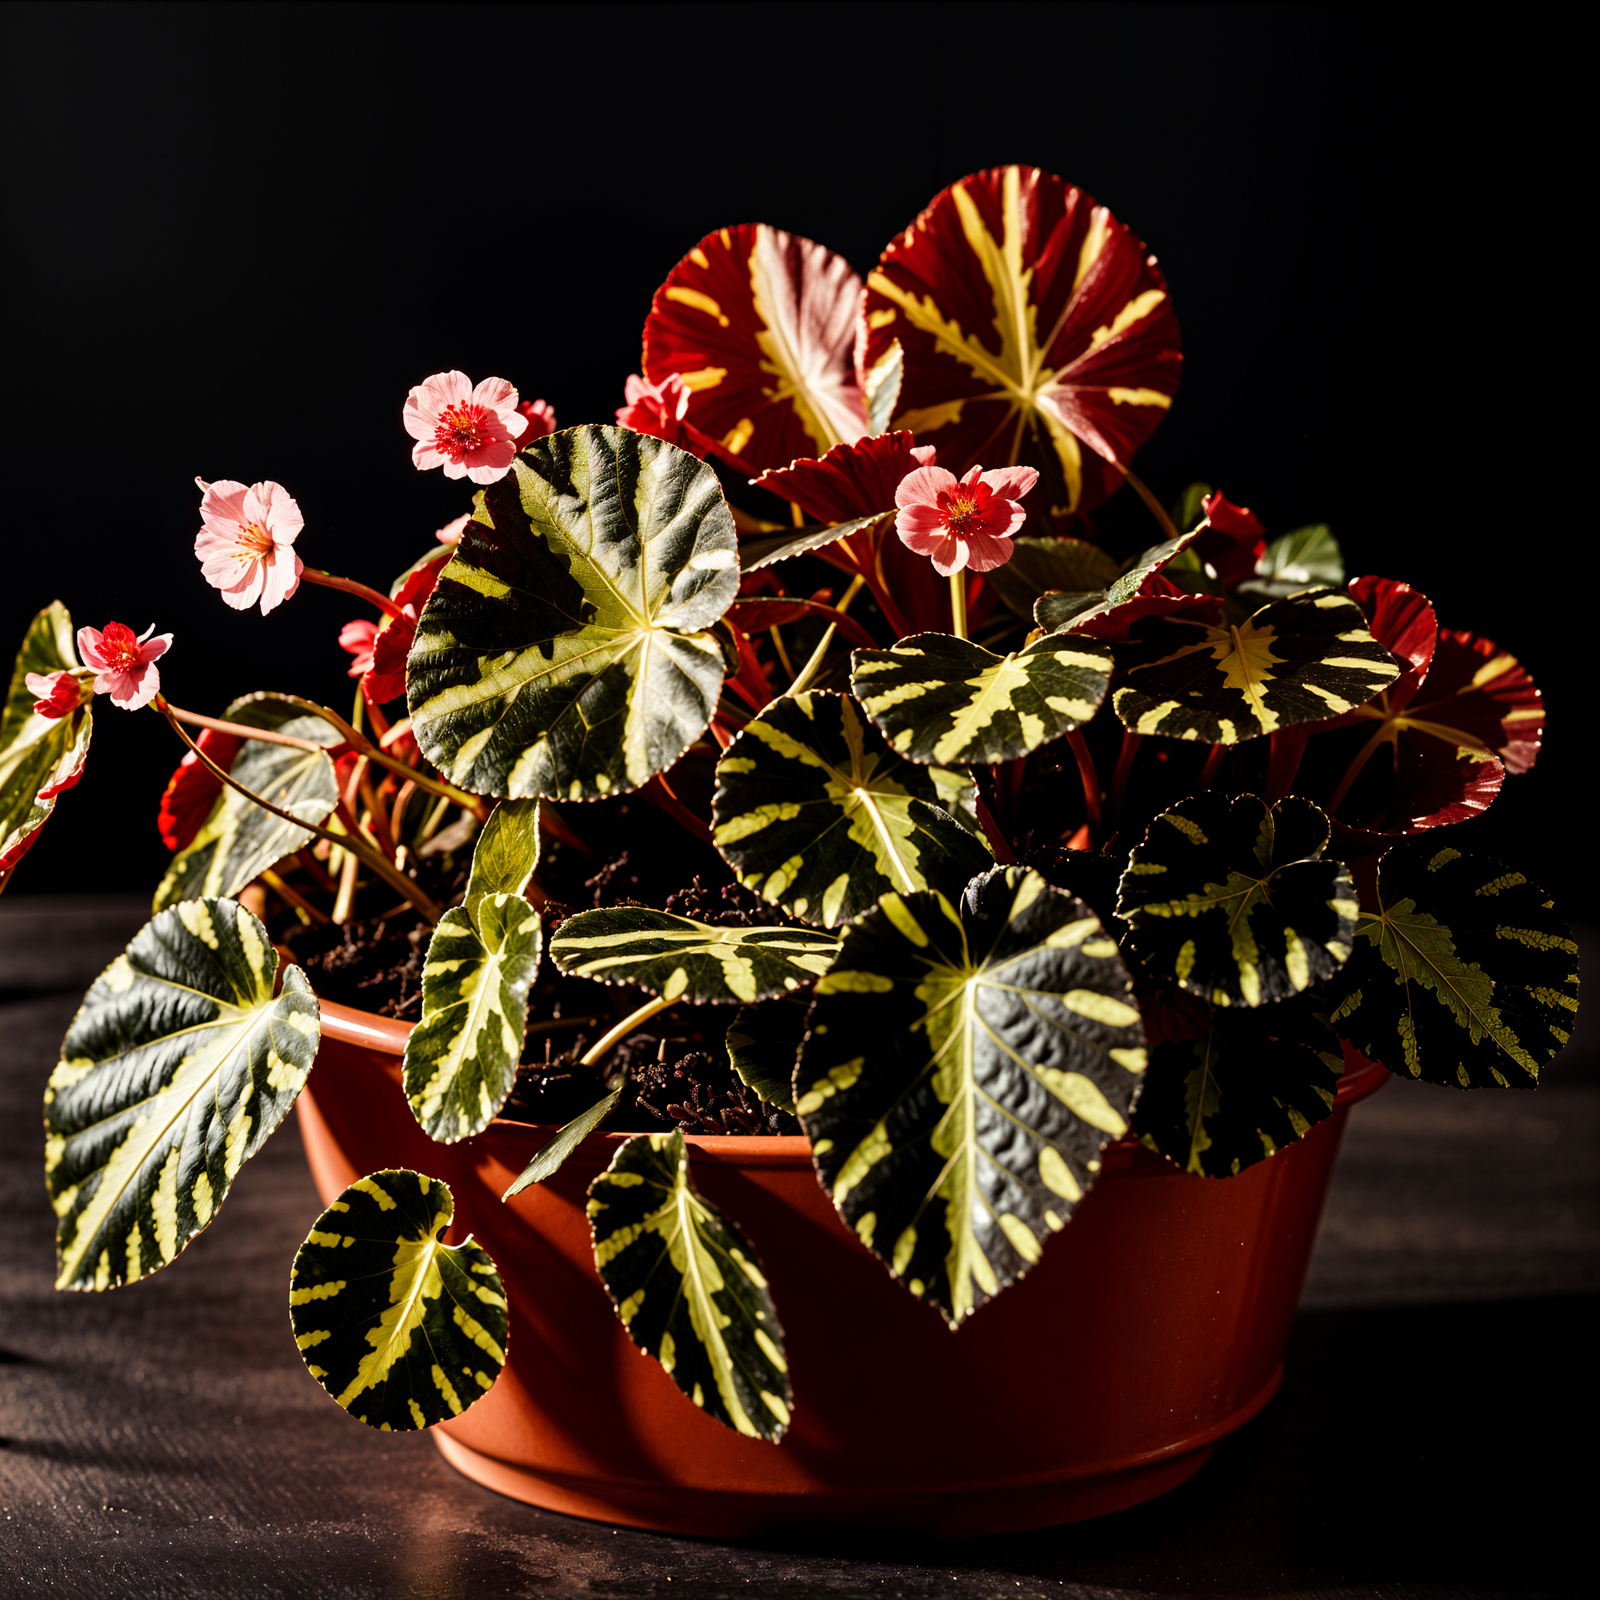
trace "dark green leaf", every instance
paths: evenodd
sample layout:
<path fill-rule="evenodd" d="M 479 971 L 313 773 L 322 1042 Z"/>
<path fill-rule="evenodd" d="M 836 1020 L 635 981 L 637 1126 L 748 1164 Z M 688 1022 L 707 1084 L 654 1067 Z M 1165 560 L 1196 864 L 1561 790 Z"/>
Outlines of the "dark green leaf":
<path fill-rule="evenodd" d="M 913 635 L 889 651 L 855 651 L 852 686 L 864 709 L 895 750 L 922 764 L 990 764 L 1022 756 L 1090 721 L 1105 696 L 1112 663 L 1110 648 L 1091 639 L 1045 638 L 1003 657 L 968 641 L 939 633 Z"/>
<path fill-rule="evenodd" d="M 800 989 L 825 972 L 838 950 L 838 939 L 813 930 L 788 927 L 718 927 L 640 905 L 582 911 L 563 922 L 549 949 L 555 963 L 570 974 L 609 983 L 637 985 L 666 1000 L 696 1003 L 747 1003 Z"/>
<path fill-rule="evenodd" d="M 670 1134 L 634 1136 L 621 1145 L 609 1168 L 591 1185 L 588 1211 L 594 1235 L 595 1261 L 628 1335 L 640 1349 L 656 1357 L 680 1389 L 708 1415 L 745 1435 L 777 1442 L 788 1426 L 792 1396 L 779 1321 L 755 1254 L 747 1240 L 699 1194 L 690 1181 L 684 1136 L 677 1130 Z"/>
<path fill-rule="evenodd" d="M 963 774 L 913 763 L 895 753 L 848 696 L 807 693 L 778 700 L 747 725 L 719 762 L 713 816 L 715 843 L 745 885 L 807 921 L 831 927 L 850 919 L 888 891 L 943 887 L 953 892 L 991 862 L 986 847 L 971 833 L 974 786 Z"/>
<path fill-rule="evenodd" d="M 1190 1172 L 1210 1177 L 1232 1176 L 1296 1140 L 1331 1113 L 1344 1062 L 1337 1038 L 1303 1001 L 1259 1009 L 1212 1009 L 1208 1028 L 1199 1038 L 1155 1047 L 1134 1118 L 1134 1130 L 1146 1144 Z"/>
<path fill-rule="evenodd" d="M 514 1085 L 526 1024 L 528 992 L 540 964 L 541 916 L 519 895 L 493 894 L 481 897 L 474 912 L 464 906 L 446 910 L 431 938 L 423 971 L 421 1020 L 408 1036 L 404 1057 L 404 1088 L 414 1114 L 429 1136 L 441 1142 L 454 1142 L 480 1132 L 498 1112 Z"/>
<path fill-rule="evenodd" d="M 533 1184 L 542 1182 L 554 1175 L 583 1140 L 604 1122 L 618 1102 L 625 1084 L 619 1082 L 619 1086 L 567 1123 L 539 1149 L 520 1175 L 505 1192 L 501 1199 L 508 1200 Z"/>
<path fill-rule="evenodd" d="M 793 1075 L 809 1012 L 810 995 L 787 997 L 762 1004 L 742 1007 L 735 1015 L 724 1039 L 730 1063 L 738 1078 L 766 1104 L 794 1113 Z"/>
<path fill-rule="evenodd" d="M 1218 1006 L 1256 1006 L 1290 997 L 1331 974 L 1349 957 L 1358 907 L 1349 874 L 1339 862 L 1319 860 L 1331 832 L 1325 814 L 1308 800 L 1292 795 L 1270 809 L 1255 795 L 1227 796 L 1209 790 L 1188 798 L 1156 818 L 1131 856 L 1116 908 L 1131 926 L 1131 948 L 1151 971 Z"/>
<path fill-rule="evenodd" d="M 1331 589 L 1310 589 L 1268 605 L 1237 626 L 1218 625 L 1186 615 L 1148 615 L 1130 624 L 1128 641 L 1115 645 L 1117 673 L 1112 702 L 1121 721 L 1133 732 L 1232 745 L 1297 723 L 1328 719 L 1370 699 L 1399 676 L 1403 666 L 1369 634 L 1361 607 L 1348 595 Z"/>
<path fill-rule="evenodd" d="M 1384 857 L 1377 876 L 1377 912 L 1360 914 L 1354 951 L 1340 978 L 1334 1030 L 1364 1054 L 1400 1074 L 1458 1087 L 1535 1087 L 1540 1070 L 1568 1040 L 1578 1001 L 1577 947 L 1549 899 L 1522 875 L 1492 860 L 1421 842 L 1399 845 Z"/>
<path fill-rule="evenodd" d="M 266 811 L 225 785 L 193 840 L 172 858 L 153 901 L 158 911 L 180 900 L 210 895 L 233 895 L 283 858 L 309 843 L 315 835 Z M 266 800 L 306 822 L 320 824 L 335 807 L 339 793 L 333 764 L 326 753 L 245 739 L 228 770 L 237 781 Z M 225 719 L 329 746 L 340 744 L 341 737 L 328 723 L 274 694 L 252 694 L 228 705 Z"/>
<path fill-rule="evenodd" d="M 1255 576 L 1240 586 L 1240 592 L 1264 599 L 1278 598 L 1312 586 L 1341 586 L 1346 581 L 1342 553 L 1328 525 L 1318 524 L 1296 529 L 1271 541 L 1256 564 Z"/>
<path fill-rule="evenodd" d="M 408 661 L 408 695 L 418 744 L 451 780 L 477 793 L 588 800 L 638 787 L 673 764 L 708 725 L 725 675 L 722 649 L 709 631 L 737 593 L 739 569 L 733 520 L 713 469 L 675 446 L 617 427 L 584 426 L 539 438 L 518 456 L 509 475 L 490 488 L 425 608 Z"/>
<path fill-rule="evenodd" d="M 45 1097 L 46 1173 L 57 1220 L 60 1289 L 102 1289 L 140 1278 L 169 1263 L 214 1217 L 240 1167 L 285 1117 L 310 1071 L 320 1039 L 318 1003 L 299 967 L 287 968 L 279 997 L 272 996 L 278 960 L 263 924 L 230 899 L 184 901 L 154 916 L 93 985 L 63 1042 Z"/>
<path fill-rule="evenodd" d="M 1020 537 L 1014 540 L 1011 560 L 983 575 L 986 583 L 992 587 L 1003 603 L 1019 617 L 1032 619 L 1036 603 L 1043 595 L 1056 591 L 1094 592 L 1102 595 L 1119 574 L 1118 561 L 1100 547 L 1078 538 Z"/>
<path fill-rule="evenodd" d="M 296 1342 L 311 1374 L 338 1404 L 367 1425 L 385 1431 L 414 1431 L 461 1414 L 490 1389 L 504 1365 L 509 1323 L 504 1288 L 493 1261 L 471 1238 L 454 1247 L 442 1242 L 453 1217 L 453 1197 L 446 1183 L 406 1170 L 384 1170 L 357 1180 L 323 1213 L 296 1255 L 291 1280 L 291 1319 Z"/>
<path fill-rule="evenodd" d="M 845 1221 L 911 1291 L 937 1305 L 952 1326 L 1027 1271 L 1097 1177 L 1105 1143 L 1124 1134 L 1146 1062 L 1143 1029 L 1115 943 L 1084 905 L 1023 868 L 1010 867 L 975 878 L 958 909 L 940 894 L 890 895 L 847 930 L 837 964 L 819 984 L 795 1081 L 797 1110 L 811 1139 L 819 1175 Z"/>

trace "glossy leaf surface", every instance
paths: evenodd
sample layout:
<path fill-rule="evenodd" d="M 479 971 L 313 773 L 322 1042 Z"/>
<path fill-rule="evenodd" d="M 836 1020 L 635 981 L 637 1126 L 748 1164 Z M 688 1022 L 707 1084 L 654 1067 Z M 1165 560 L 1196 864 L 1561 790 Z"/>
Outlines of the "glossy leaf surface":
<path fill-rule="evenodd" d="M 1295 795 L 1270 808 L 1255 795 L 1228 796 L 1209 790 L 1187 798 L 1152 821 L 1144 840 L 1131 854 L 1116 909 L 1131 927 L 1131 948 L 1153 973 L 1218 1006 L 1257 1006 L 1291 997 L 1335 972 L 1349 956 L 1357 911 L 1356 895 L 1347 870 L 1339 862 L 1318 860 L 1329 841 L 1328 819 L 1315 804 Z"/>
<path fill-rule="evenodd" d="M 1036 603 L 1046 594 L 1102 594 L 1119 577 L 1119 566 L 1114 557 L 1100 547 L 1078 538 L 1019 537 L 1014 540 L 1012 558 L 984 576 L 1009 610 L 1025 620 L 1034 620 Z"/>
<path fill-rule="evenodd" d="M 970 778 L 944 769 L 917 765 L 894 752 L 849 696 L 807 693 L 778 700 L 747 725 L 721 759 L 713 805 L 713 840 L 744 884 L 803 920 L 833 928 L 868 908 L 885 892 L 940 887 L 952 892 L 991 863 L 987 849 L 952 812 L 970 815 L 974 793 Z"/>
<path fill-rule="evenodd" d="M 58 795 L 78 782 L 92 733 L 92 716 L 88 704 L 64 718 L 48 719 L 34 713 L 35 693 L 26 686 L 26 675 L 82 670 L 75 654 L 70 614 L 62 603 L 54 602 L 34 616 L 19 650 L 4 704 L 0 708 L 0 889 L 32 844 L 54 808 Z"/>
<path fill-rule="evenodd" d="M 634 1344 L 657 1359 L 684 1394 L 711 1417 L 745 1435 L 776 1442 L 788 1427 L 792 1397 L 781 1328 L 754 1250 L 738 1230 L 703 1199 L 690 1180 L 685 1139 L 677 1129 L 671 1134 L 634 1136 L 621 1145 L 609 1168 L 590 1186 L 588 1207 L 597 1266 L 621 1320 Z"/>
<path fill-rule="evenodd" d="M 187 846 L 173 857 L 157 889 L 153 906 L 158 911 L 179 901 L 205 896 L 234 895 L 278 861 L 309 843 L 315 835 L 262 809 L 228 786 L 221 786 L 208 816 Z M 335 807 L 339 794 L 333 763 L 326 753 L 244 739 L 227 768 L 236 780 L 271 803 L 309 823 L 322 823 Z M 340 744 L 340 735 L 322 718 L 308 714 L 277 695 L 256 693 L 231 703 L 224 713 L 225 719 L 329 746 Z"/>
<path fill-rule="evenodd" d="M 281 995 L 272 995 L 278 960 L 262 923 L 230 899 L 186 900 L 154 916 L 91 987 L 65 1038 L 45 1096 L 46 1174 L 57 1223 L 58 1289 L 102 1289 L 134 1281 L 166 1265 L 212 1220 L 240 1168 L 286 1116 L 310 1071 L 320 1041 L 319 1005 L 299 967 L 285 970 Z"/>
<path fill-rule="evenodd" d="M 1463 1088 L 1536 1086 L 1540 1070 L 1568 1040 L 1578 1003 L 1577 945 L 1546 895 L 1523 876 L 1495 861 L 1418 841 L 1397 845 L 1377 868 L 1377 911 L 1359 915 L 1355 948 L 1335 991 L 1340 998 L 1331 1020 L 1336 1032 L 1363 1053 L 1396 1073 Z"/>
<path fill-rule="evenodd" d="M 1300 1002 L 1258 1010 L 1212 1009 L 1208 1029 L 1197 1039 L 1161 1044 L 1154 1049 L 1134 1119 L 1134 1130 L 1145 1143 L 1187 1171 L 1212 1178 L 1232 1176 L 1295 1141 L 1331 1113 L 1344 1062 L 1337 1038 Z"/>
<path fill-rule="evenodd" d="M 453 781 L 479 794 L 589 800 L 636 787 L 672 765 L 708 725 L 724 678 L 723 654 L 710 629 L 736 595 L 739 577 L 734 525 L 713 469 L 672 445 L 622 428 L 586 426 L 539 438 L 516 458 L 511 473 L 489 488 L 427 604 L 408 663 L 408 693 L 415 735 L 424 753 Z"/>
<path fill-rule="evenodd" d="M 795 1079 L 797 1110 L 811 1139 L 819 1177 L 848 1225 L 911 1292 L 932 1302 L 953 1326 L 1026 1272 L 1095 1181 L 1104 1144 L 1124 1134 L 1146 1063 L 1143 1028 L 1116 945 L 1085 905 L 1022 868 L 997 868 L 973 881 L 958 908 L 940 894 L 890 895 L 848 930 L 835 968 L 820 982 Z"/>
<path fill-rule="evenodd" d="M 541 850 L 540 801 L 536 799 L 502 801 L 491 813 L 475 844 L 464 904 L 473 917 L 484 899 L 499 895 L 523 896 L 537 867 Z"/>
<path fill-rule="evenodd" d="M 1019 463 L 1040 469 L 1048 507 L 1064 513 L 1087 509 L 1123 483 L 1112 462 L 1127 463 L 1170 406 L 1180 370 L 1179 338 L 1164 279 L 1141 243 L 1088 195 L 1040 170 L 1009 166 L 976 173 L 947 188 L 886 249 L 868 279 L 857 368 L 869 373 L 895 338 L 903 345 L 903 380 L 893 424 L 938 447 L 939 464 L 960 475 L 974 463 L 990 468 Z"/>
<path fill-rule="evenodd" d="M 514 1085 L 525 1032 L 529 989 L 537 973 L 541 947 L 541 917 L 520 895 L 495 893 L 482 896 L 472 910 L 463 905 L 446 911 L 432 934 L 423 971 L 421 1019 L 407 1037 L 403 1067 L 404 1093 L 419 1124 L 435 1141 L 454 1142 L 480 1132 L 498 1112 Z"/>
<path fill-rule="evenodd" d="M 1106 694 L 1112 663 L 1110 648 L 1089 639 L 1047 638 L 1002 657 L 968 641 L 942 634 L 920 634 L 886 651 L 857 650 L 853 658 L 852 688 L 871 719 L 896 751 L 924 764 L 988 764 L 1020 757 L 1091 720 Z"/>
<path fill-rule="evenodd" d="M 654 297 L 644 332 L 644 376 L 657 385 L 676 373 L 691 393 L 686 420 L 756 469 L 779 466 L 861 436 L 868 426 L 851 359 L 861 280 L 845 260 L 815 242 L 759 223 L 709 233 L 678 263 Z"/>
<path fill-rule="evenodd" d="M 730 927 L 709 925 L 681 916 L 636 905 L 582 911 L 566 920 L 551 942 L 551 958 L 568 974 L 608 983 L 637 985 L 662 998 L 697 1003 L 748 1003 L 798 990 L 826 972 L 838 950 L 838 939 L 826 933 L 795 927 Z"/>
<path fill-rule="evenodd" d="M 453 1216 L 453 1195 L 445 1183 L 408 1170 L 384 1170 L 356 1180 L 322 1215 L 295 1256 L 290 1291 L 291 1321 L 297 1345 L 311 1375 L 352 1417 L 383 1431 L 415 1431 L 460 1414 L 486 1393 L 504 1367 L 509 1318 L 502 1281 L 490 1256 L 470 1239 L 454 1247 L 443 1242 Z"/>
<path fill-rule="evenodd" d="M 1358 603 L 1333 589 L 1309 590 L 1269 604 L 1235 627 L 1189 615 L 1147 616 L 1131 624 L 1126 642 L 1116 646 L 1117 673 L 1112 702 L 1123 724 L 1133 732 L 1232 745 L 1297 723 L 1329 719 L 1371 699 L 1400 675 L 1401 664 L 1371 636 Z"/>

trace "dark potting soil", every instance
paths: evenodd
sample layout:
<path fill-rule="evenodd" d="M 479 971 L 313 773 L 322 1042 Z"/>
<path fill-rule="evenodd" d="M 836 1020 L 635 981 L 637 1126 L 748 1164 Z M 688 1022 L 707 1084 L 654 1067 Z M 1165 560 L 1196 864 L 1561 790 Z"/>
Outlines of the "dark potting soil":
<path fill-rule="evenodd" d="M 702 1134 L 799 1134 L 798 1119 L 763 1103 L 732 1071 L 723 1040 L 738 1008 L 730 1005 L 682 1005 L 657 1014 L 590 1067 L 580 1064 L 585 1050 L 641 1002 L 640 990 L 566 976 L 546 959 L 531 990 L 523 1054 L 515 1086 L 500 1115 L 533 1124 L 562 1125 L 602 1098 L 626 1075 L 623 1094 L 605 1126 L 620 1132 L 657 1132 L 674 1127 Z M 562 810 L 561 817 L 584 849 L 545 834 L 535 882 L 548 898 L 543 908 L 544 942 L 578 909 L 643 904 L 720 926 L 772 925 L 792 920 L 735 882 L 721 857 L 648 802 L 629 796 Z M 325 999 L 405 1021 L 420 1019 L 422 971 L 432 928 L 415 911 L 392 909 L 393 892 L 380 883 L 364 888 L 349 922 L 307 927 L 285 914 L 271 928 Z M 466 890 L 471 844 L 417 860 L 412 875 L 441 906 L 459 905 Z"/>

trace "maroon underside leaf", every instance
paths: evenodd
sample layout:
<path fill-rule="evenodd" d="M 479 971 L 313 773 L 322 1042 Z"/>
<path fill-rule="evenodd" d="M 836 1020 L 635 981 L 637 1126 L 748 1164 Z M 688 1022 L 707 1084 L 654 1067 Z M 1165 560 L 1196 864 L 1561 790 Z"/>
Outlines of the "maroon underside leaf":
<path fill-rule="evenodd" d="M 778 467 L 860 437 L 868 425 L 851 358 L 861 279 L 842 258 L 813 241 L 760 224 L 747 224 L 706 235 L 674 268 L 654 297 L 644 333 L 644 377 L 656 385 L 676 374 L 691 392 L 685 420 L 755 469 Z"/>
<path fill-rule="evenodd" d="M 1407 721 L 1447 727 L 1474 739 L 1494 752 L 1510 773 L 1523 773 L 1533 767 L 1541 743 L 1544 720 L 1542 696 L 1529 673 L 1516 659 L 1489 640 L 1466 632 L 1440 629 L 1437 647 L 1425 682 L 1405 710 Z"/>
<path fill-rule="evenodd" d="M 1235 507 L 1218 491 L 1203 501 L 1207 520 L 1197 532 L 1193 548 L 1198 556 L 1216 571 L 1218 587 L 1229 592 L 1254 576 L 1257 563 L 1265 549 L 1265 529 L 1249 508 Z"/>
<path fill-rule="evenodd" d="M 1061 515 L 1088 509 L 1123 483 L 1114 462 L 1126 464 L 1171 403 L 1181 362 L 1178 331 L 1162 276 L 1141 242 L 1087 195 L 1048 173 L 1012 166 L 976 173 L 947 188 L 886 248 L 868 281 L 856 354 L 858 380 L 863 383 L 897 338 L 904 350 L 904 375 L 893 424 L 938 447 L 940 464 L 959 475 L 975 464 L 990 468 L 1019 463 L 1041 470 L 1037 504 Z"/>

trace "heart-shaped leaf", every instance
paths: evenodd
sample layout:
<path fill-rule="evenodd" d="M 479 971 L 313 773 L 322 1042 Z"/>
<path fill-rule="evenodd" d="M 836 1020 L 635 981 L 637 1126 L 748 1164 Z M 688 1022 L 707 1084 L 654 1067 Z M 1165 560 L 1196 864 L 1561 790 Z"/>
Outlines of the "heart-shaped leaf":
<path fill-rule="evenodd" d="M 708 725 L 724 678 L 724 655 L 710 629 L 737 594 L 739 575 L 734 523 L 713 470 L 685 450 L 616 426 L 585 426 L 538 438 L 515 459 L 511 473 L 488 489 L 420 619 L 406 672 L 413 730 L 423 751 L 452 781 L 477 793 L 590 800 L 637 787 L 673 764 Z"/>
<path fill-rule="evenodd" d="M 954 891 L 991 862 L 987 850 L 960 819 L 973 811 L 974 787 L 963 774 L 912 763 L 894 752 L 848 696 L 807 693 L 777 700 L 744 728 L 719 762 L 713 808 L 713 840 L 744 884 L 803 920 L 833 928 L 874 904 L 882 893 L 940 887 Z"/>
<path fill-rule="evenodd" d="M 1230 745 L 1298 723 L 1332 718 L 1370 699 L 1400 676 L 1401 664 L 1369 634 L 1361 607 L 1349 596 L 1332 589 L 1310 589 L 1271 603 L 1235 627 L 1219 623 L 1220 609 L 1209 619 L 1189 615 L 1147 616 L 1131 624 L 1126 641 L 1116 646 L 1117 675 L 1112 697 L 1116 713 L 1130 731 Z"/>
<path fill-rule="evenodd" d="M 820 981 L 795 1079 L 797 1111 L 812 1142 L 818 1174 L 846 1223 L 913 1293 L 934 1303 L 953 1326 L 1028 1270 L 1095 1180 L 1105 1143 L 1124 1134 L 1146 1062 L 1143 1028 L 1115 943 L 1085 906 L 1024 868 L 995 868 L 973 881 L 957 909 L 941 894 L 890 895 L 848 929 L 836 966 Z"/>
<path fill-rule="evenodd" d="M 550 945 L 551 958 L 567 973 L 608 983 L 636 985 L 664 999 L 694 1003 L 748 1003 L 798 990 L 826 972 L 838 950 L 838 939 L 825 933 L 794 927 L 723 927 L 638 905 L 582 911 L 564 922 Z"/>
<path fill-rule="evenodd" d="M 452 1143 L 480 1132 L 498 1112 L 514 1085 L 525 1032 L 529 990 L 539 967 L 542 919 L 520 895 L 495 893 L 482 896 L 472 910 L 465 906 L 448 909 L 433 932 L 423 970 L 421 1019 L 407 1038 L 403 1064 L 405 1093 L 419 1124 L 436 1141 Z"/>
<path fill-rule="evenodd" d="M 154 906 L 158 911 L 183 899 L 234 895 L 285 856 L 309 843 L 314 834 L 258 807 L 230 787 L 221 786 L 207 818 L 188 845 L 174 856 L 156 891 Z M 271 803 L 309 823 L 322 823 L 339 800 L 333 763 L 324 751 L 245 739 L 227 768 L 237 781 Z M 249 695 L 227 706 L 225 719 L 326 746 L 339 745 L 342 737 L 322 718 L 308 714 L 280 696 L 265 693 Z"/>
<path fill-rule="evenodd" d="M 1041 470 L 1050 508 L 1067 513 L 1087 509 L 1124 482 L 1113 463 L 1126 464 L 1172 402 L 1180 364 L 1178 332 L 1163 278 L 1142 243 L 1085 193 L 1040 170 L 1009 166 L 976 173 L 947 188 L 887 246 L 867 283 L 857 350 L 858 373 L 871 372 L 895 338 L 903 345 L 903 381 L 893 424 L 938 447 L 940 464 L 959 475 L 979 462 L 988 469 L 1021 462 Z"/>
<path fill-rule="evenodd" d="M 1577 944 L 1543 892 L 1499 862 L 1416 841 L 1394 847 L 1379 865 L 1376 888 L 1377 911 L 1360 913 L 1353 954 L 1340 977 L 1332 1027 L 1358 1050 L 1399 1074 L 1464 1088 L 1499 1086 L 1535 1087 L 1540 1070 L 1568 1040 L 1578 1001 Z"/>
<path fill-rule="evenodd" d="M 1131 925 L 1131 948 L 1150 971 L 1217 1006 L 1257 1006 L 1286 998 L 1331 975 L 1349 956 L 1358 905 L 1349 874 L 1339 862 L 1318 860 L 1329 839 L 1328 819 L 1316 805 L 1295 795 L 1270 808 L 1254 794 L 1235 798 L 1207 790 L 1182 801 L 1152 821 L 1143 842 L 1131 853 L 1116 910 Z"/>
<path fill-rule="evenodd" d="M 461 1414 L 488 1391 L 504 1366 L 509 1317 L 503 1285 L 492 1258 L 470 1238 L 455 1247 L 443 1242 L 453 1216 L 453 1196 L 446 1183 L 408 1170 L 384 1170 L 356 1180 L 323 1213 L 295 1257 L 291 1280 L 291 1319 L 297 1345 L 310 1373 L 341 1407 L 369 1426 L 386 1431 L 414 1431 Z"/>
<path fill-rule="evenodd" d="M 45 1096 L 46 1174 L 57 1219 L 58 1289 L 103 1289 L 141 1278 L 169 1263 L 214 1217 L 240 1167 L 286 1116 L 311 1068 L 320 1040 L 319 1005 L 299 967 L 285 969 L 281 995 L 272 995 L 278 960 L 263 924 L 231 899 L 183 901 L 155 915 L 92 986 L 66 1036 Z"/>
<path fill-rule="evenodd" d="M 788 1427 L 792 1397 L 780 1323 L 754 1251 L 743 1235 L 703 1199 L 690 1180 L 684 1135 L 676 1129 L 672 1134 L 634 1136 L 620 1146 L 609 1168 L 590 1185 L 588 1206 L 597 1267 L 630 1339 L 655 1358 L 694 1404 L 721 1423 L 746 1435 L 776 1442 Z"/>
<path fill-rule="evenodd" d="M 1145 1143 L 1187 1171 L 1209 1177 L 1232 1176 L 1295 1141 L 1331 1113 L 1344 1062 L 1337 1038 L 1303 1001 L 1259 1009 L 1211 1009 L 1208 1029 L 1196 1039 L 1160 1044 L 1154 1049 L 1134 1119 L 1134 1130 Z"/>
<path fill-rule="evenodd" d="M 1039 626 L 1047 632 L 1070 631 L 1108 641 L 1126 640 L 1129 626 L 1138 618 L 1187 611 L 1206 604 L 1163 576 L 1165 569 L 1186 558 L 1196 535 L 1188 533 L 1143 551 L 1099 590 L 1083 590 L 1073 587 L 1042 593 L 1034 603 L 1033 614 Z"/>
<path fill-rule="evenodd" d="M 990 764 L 1022 756 L 1090 721 L 1105 696 L 1112 665 L 1111 649 L 1092 640 L 1050 636 L 1002 657 L 966 640 L 933 633 L 913 636 L 887 651 L 857 650 L 853 657 L 852 688 L 869 716 L 896 751 L 924 764 Z"/>
<path fill-rule="evenodd" d="M 92 717 L 87 703 L 64 718 L 49 719 L 32 710 L 38 697 L 26 684 L 27 674 L 47 675 L 60 671 L 82 671 L 74 651 L 71 619 L 66 607 L 55 601 L 36 615 L 23 639 L 0 716 L 0 890 L 32 844 L 53 811 L 58 795 L 78 782 L 92 733 Z"/>
<path fill-rule="evenodd" d="M 851 360 L 861 280 L 845 260 L 815 242 L 759 223 L 709 233 L 678 263 L 654 297 L 644 332 L 644 376 L 657 385 L 676 373 L 690 393 L 686 420 L 756 469 L 779 466 L 862 436 L 868 425 Z"/>

